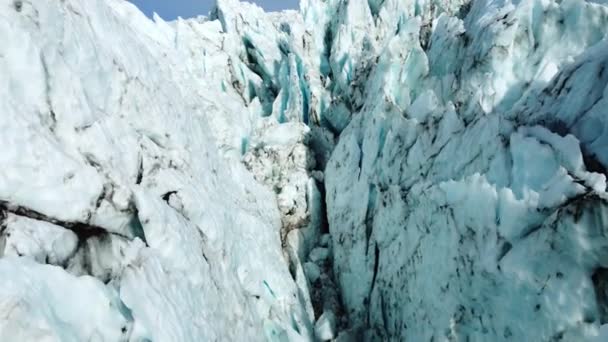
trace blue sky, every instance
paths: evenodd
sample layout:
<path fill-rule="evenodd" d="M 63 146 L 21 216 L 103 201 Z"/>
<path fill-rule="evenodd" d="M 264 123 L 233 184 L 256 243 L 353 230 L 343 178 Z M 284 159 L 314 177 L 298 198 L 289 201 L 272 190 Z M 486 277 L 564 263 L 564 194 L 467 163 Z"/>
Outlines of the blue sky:
<path fill-rule="evenodd" d="M 146 15 L 151 16 L 152 12 L 157 12 L 164 20 L 172 20 L 179 16 L 184 18 L 193 17 L 200 15 L 206 15 L 216 0 L 129 0 L 140 8 Z M 248 0 L 254 2 L 268 11 L 273 11 L 291 8 L 298 8 L 298 4 L 299 0 Z"/>

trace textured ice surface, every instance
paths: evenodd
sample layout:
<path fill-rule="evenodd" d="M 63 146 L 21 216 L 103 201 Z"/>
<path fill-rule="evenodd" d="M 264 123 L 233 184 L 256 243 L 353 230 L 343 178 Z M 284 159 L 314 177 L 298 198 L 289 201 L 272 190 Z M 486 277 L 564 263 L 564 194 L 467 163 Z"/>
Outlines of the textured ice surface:
<path fill-rule="evenodd" d="M 116 291 L 94 278 L 88 276 L 76 278 L 58 267 L 42 265 L 26 258 L 5 257 L 0 262 L 0 273 L 4 281 L 0 291 L 0 308 L 2 312 L 2 320 L 0 320 L 0 339 L 10 341 L 128 341 L 132 328 L 132 319 L 128 309 L 121 302 Z"/>
<path fill-rule="evenodd" d="M 72 341 L 94 340 L 173 341 L 237 340 L 246 336 L 254 340 L 313 338 L 313 323 L 301 304 L 301 297 L 281 251 L 281 217 L 273 194 L 255 180 L 230 150 L 240 155 L 241 141 L 249 134 L 247 120 L 262 116 L 246 104 L 229 81 L 229 59 L 233 59 L 232 67 L 244 69 L 236 47 L 213 48 L 241 36 L 223 34 L 220 22 L 204 19 L 168 23 L 150 20 L 125 1 L 7 1 L 0 1 L 0 95 L 1 145 L 0 198 L 2 209 L 2 313 L 0 333 L 2 341 L 33 340 Z M 256 74 L 249 72 L 245 85 L 263 81 Z M 223 93 L 221 79 L 228 78 Z"/>
<path fill-rule="evenodd" d="M 123 0 L 0 0 L 0 196 L 0 340 L 96 341 L 379 340 L 563 341 L 604 340 L 608 315 L 608 197 L 606 193 L 608 62 L 608 9 L 604 1 L 501 0 L 301 0 L 301 10 L 267 14 L 253 4 L 232 0 L 219 0 L 209 17 L 165 22 L 157 16 L 152 21 Z"/>
<path fill-rule="evenodd" d="M 604 138 L 605 110 L 597 108 L 607 90 L 603 70 L 606 53 L 605 37 L 608 14 L 605 7 L 580 1 L 524 1 L 520 2 L 478 1 L 453 10 L 441 6 L 419 9 L 418 16 L 390 9 L 394 2 L 385 1 L 380 12 L 401 18 L 398 27 L 380 19 L 363 34 L 352 28 L 353 35 L 377 43 L 377 60 L 365 84 L 362 108 L 343 132 L 325 173 L 330 229 L 334 242 L 334 267 L 351 323 L 366 326 L 368 339 L 445 340 L 581 340 L 596 335 L 600 324 L 605 323 L 602 288 L 597 286 L 597 270 L 607 265 L 606 217 L 605 149 L 598 148 Z"/>

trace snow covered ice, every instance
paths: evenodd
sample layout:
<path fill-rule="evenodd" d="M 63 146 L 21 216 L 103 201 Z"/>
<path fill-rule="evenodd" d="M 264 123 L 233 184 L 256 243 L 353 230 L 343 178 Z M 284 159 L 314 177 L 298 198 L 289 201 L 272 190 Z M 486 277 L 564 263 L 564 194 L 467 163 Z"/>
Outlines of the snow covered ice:
<path fill-rule="evenodd" d="M 606 182 L 608 153 L 608 2 L 575 0 L 301 0 L 300 10 L 266 13 L 256 5 L 236 0 L 219 0 L 207 16 L 170 22 L 145 17 L 134 5 L 122 0 L 0 0 L 0 306 L 0 341 L 402 341 L 608 341 L 608 198 Z"/>

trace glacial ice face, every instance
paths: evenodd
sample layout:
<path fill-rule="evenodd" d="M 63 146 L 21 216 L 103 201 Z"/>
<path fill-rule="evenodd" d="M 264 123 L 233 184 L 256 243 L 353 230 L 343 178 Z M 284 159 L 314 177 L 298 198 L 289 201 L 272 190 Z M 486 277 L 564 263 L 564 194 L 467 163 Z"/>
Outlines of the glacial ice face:
<path fill-rule="evenodd" d="M 608 317 L 608 263 L 606 169 L 608 163 L 605 103 L 608 90 L 608 9 L 603 1 L 565 0 L 479 1 L 413 0 L 302 0 L 299 12 L 264 13 L 258 6 L 236 0 L 219 0 L 208 17 L 165 22 L 157 16 L 151 21 L 123 0 L 5 1 L 0 1 L 0 125 L 5 152 L 0 153 L 0 272 L 7 281 L 0 289 L 0 340 L 78 341 L 323 340 L 602 340 Z"/>
<path fill-rule="evenodd" d="M 235 340 L 247 336 L 257 340 L 312 339 L 313 325 L 284 258 L 280 240 L 281 216 L 273 193 L 255 181 L 239 160 L 242 137 L 250 135 L 247 120 L 261 116 L 231 83 L 213 82 L 230 75 L 229 67 L 245 70 L 235 47 L 218 48 L 223 38 L 230 43 L 218 22 L 205 19 L 168 23 L 148 20 L 135 7 L 123 1 L 6 1 L 0 2 L 0 81 L 1 141 L 7 150 L 0 154 L 1 270 L 4 281 L 0 295 L 2 340 L 103 341 L 168 341 Z M 253 87 L 262 80 L 256 74 L 240 72 Z"/>
<path fill-rule="evenodd" d="M 605 40 L 608 12 L 605 6 L 579 1 L 523 1 L 519 2 L 477 1 L 457 8 L 434 7 L 427 21 L 424 13 L 385 12 L 403 18 L 396 32 L 385 39 L 386 21 L 378 20 L 363 33 L 351 32 L 361 40 L 377 41 L 379 50 L 361 96 L 362 105 L 342 134 L 326 170 L 328 217 L 334 245 L 334 268 L 351 324 L 363 326 L 368 339 L 445 340 L 454 339 L 489 340 L 579 340 L 594 336 L 605 321 L 603 287 L 597 287 L 598 271 L 607 264 L 605 149 L 599 148 L 604 140 L 605 111 L 601 105 L 607 90 L 603 68 L 608 50 Z"/>

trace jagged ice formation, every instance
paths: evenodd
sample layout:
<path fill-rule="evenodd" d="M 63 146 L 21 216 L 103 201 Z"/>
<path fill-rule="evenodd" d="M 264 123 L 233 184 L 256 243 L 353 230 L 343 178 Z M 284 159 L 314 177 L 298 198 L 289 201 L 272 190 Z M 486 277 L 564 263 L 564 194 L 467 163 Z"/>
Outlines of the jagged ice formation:
<path fill-rule="evenodd" d="M 170 22 L 148 18 L 124 0 L 0 0 L 0 144 L 0 279 L 0 341 L 213 341 L 218 340 L 321 341 L 396 340 L 419 341 L 604 341 L 608 320 L 608 196 L 606 186 L 608 151 L 608 5 L 605 1 L 561 0 L 301 0 L 300 10 L 266 14 L 255 5 L 235 0 L 219 0 L 209 16 Z"/>

